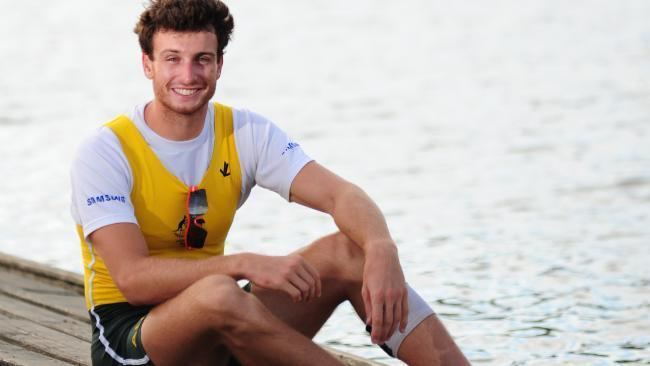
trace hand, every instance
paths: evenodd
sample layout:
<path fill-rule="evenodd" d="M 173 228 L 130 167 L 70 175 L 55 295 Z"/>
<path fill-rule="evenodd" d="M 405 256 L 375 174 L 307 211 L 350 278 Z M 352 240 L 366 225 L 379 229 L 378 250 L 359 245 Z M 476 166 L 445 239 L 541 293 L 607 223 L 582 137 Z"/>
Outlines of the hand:
<path fill-rule="evenodd" d="M 404 332 L 406 328 L 408 319 L 408 294 L 404 277 L 399 261 L 396 247 L 391 241 L 388 245 L 384 244 L 368 245 L 366 252 L 366 261 L 364 267 L 362 293 L 366 315 L 366 324 L 372 326 L 371 337 L 372 342 L 376 344 L 382 344 L 386 342 L 399 326 L 400 332 Z"/>
<path fill-rule="evenodd" d="M 317 270 L 302 257 L 298 253 L 285 256 L 274 256 L 252 255 L 251 260 L 246 277 L 256 285 L 264 288 L 282 291 L 288 294 L 294 302 L 309 301 L 314 298 L 321 296 L 321 283 L 320 276 Z"/>

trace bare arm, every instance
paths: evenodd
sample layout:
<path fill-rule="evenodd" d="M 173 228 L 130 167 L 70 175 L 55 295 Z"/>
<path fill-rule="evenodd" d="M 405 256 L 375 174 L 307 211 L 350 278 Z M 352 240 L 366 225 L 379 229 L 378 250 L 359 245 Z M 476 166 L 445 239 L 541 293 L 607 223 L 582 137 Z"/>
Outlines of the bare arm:
<path fill-rule="evenodd" d="M 403 273 L 400 265 L 396 246 L 390 235 L 384 216 L 376 205 L 363 190 L 339 177 L 313 161 L 304 167 L 292 182 L 290 199 L 301 204 L 330 214 L 341 231 L 361 247 L 365 253 L 363 296 L 368 324 L 372 324 L 372 340 L 377 343 L 384 343 L 398 326 L 403 331 L 406 325 L 408 311 L 407 292 Z"/>
<path fill-rule="evenodd" d="M 315 162 L 311 162 L 301 170 L 294 180 L 291 187 L 290 200 L 305 206 L 330 214 L 341 231 L 363 248 L 366 249 L 366 243 L 377 242 L 386 242 L 386 244 L 393 244 L 383 215 L 375 203 L 358 186 L 346 181 Z"/>
<path fill-rule="evenodd" d="M 261 286 L 285 291 L 294 301 L 306 300 L 320 292 L 320 280 L 315 270 L 297 255 L 276 257 L 246 253 L 224 256 L 217 256 L 200 260 L 193 260 L 150 257 L 145 240 L 138 226 L 130 223 L 119 223 L 103 227 L 90 234 L 89 238 L 98 254 L 104 261 L 114 281 L 130 303 L 135 305 L 160 303 L 175 296 L 196 281 L 211 274 L 220 274 L 230 276 L 236 280 L 247 278 Z M 306 289 L 296 285 L 296 276 L 315 278 L 317 286 L 313 289 Z"/>

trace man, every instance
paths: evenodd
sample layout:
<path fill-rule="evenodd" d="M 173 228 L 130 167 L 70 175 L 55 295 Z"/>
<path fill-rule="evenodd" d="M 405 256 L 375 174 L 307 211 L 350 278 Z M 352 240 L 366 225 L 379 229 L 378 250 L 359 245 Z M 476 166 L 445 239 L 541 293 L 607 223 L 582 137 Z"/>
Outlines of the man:
<path fill-rule="evenodd" d="M 73 214 L 78 225 L 85 270 L 86 300 L 93 326 L 92 358 L 94 365 L 215 365 L 219 364 L 330 365 L 340 364 L 310 340 L 340 303 L 349 300 L 370 330 L 372 341 L 409 364 L 433 365 L 438 364 L 460 365 L 468 363 L 427 304 L 405 283 L 396 248 L 381 212 L 364 192 L 308 158 L 299 146 L 268 120 L 254 113 L 211 103 L 234 23 L 226 5 L 216 0 L 154 0 L 141 15 L 135 30 L 139 37 L 144 74 L 152 81 L 155 99 L 106 124 L 81 146 L 72 168 Z M 246 253 L 224 256 L 224 242 L 235 213 L 255 184 L 276 191 L 286 199 L 330 214 L 341 231 L 322 238 L 293 254 L 277 257 Z M 244 290 L 236 286 L 239 279 L 251 281 Z"/>

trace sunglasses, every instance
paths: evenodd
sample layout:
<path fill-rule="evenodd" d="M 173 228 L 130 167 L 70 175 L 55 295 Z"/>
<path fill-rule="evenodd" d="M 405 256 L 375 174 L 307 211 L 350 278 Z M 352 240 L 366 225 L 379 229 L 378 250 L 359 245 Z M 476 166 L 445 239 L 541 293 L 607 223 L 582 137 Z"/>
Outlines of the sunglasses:
<path fill-rule="evenodd" d="M 199 189 L 195 186 L 191 186 L 187 197 L 186 206 L 186 210 L 184 240 L 184 247 L 189 250 L 195 248 L 199 249 L 203 247 L 207 236 L 207 231 L 202 226 L 205 222 L 203 216 L 207 211 L 207 197 L 205 189 Z"/>

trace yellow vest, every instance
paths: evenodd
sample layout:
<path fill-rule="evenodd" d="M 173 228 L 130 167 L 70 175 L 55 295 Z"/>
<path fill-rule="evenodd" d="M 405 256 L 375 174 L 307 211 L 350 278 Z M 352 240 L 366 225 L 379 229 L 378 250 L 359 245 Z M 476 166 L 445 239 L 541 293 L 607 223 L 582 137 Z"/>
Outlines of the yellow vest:
<path fill-rule="evenodd" d="M 204 248 L 188 250 L 182 244 L 182 223 L 186 209 L 186 203 L 189 187 L 168 171 L 148 145 L 133 122 L 127 116 L 120 116 L 106 125 L 117 135 L 132 172 L 133 182 L 131 198 L 138 224 L 144 236 L 151 256 L 175 258 L 200 259 L 223 254 L 225 239 L 233 220 L 240 196 L 241 184 L 241 174 L 233 127 L 233 116 L 231 108 L 215 103 L 214 108 L 215 142 L 209 166 L 198 187 L 207 190 L 208 210 L 204 217 L 205 221 L 203 228 L 208 232 Z M 82 255 L 84 266 L 84 279 L 86 303 L 88 310 L 99 305 L 127 301 L 114 282 L 102 259 L 94 249 L 92 243 L 86 242 L 81 226 L 77 224 L 77 231 L 81 240 Z"/>

